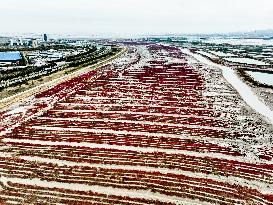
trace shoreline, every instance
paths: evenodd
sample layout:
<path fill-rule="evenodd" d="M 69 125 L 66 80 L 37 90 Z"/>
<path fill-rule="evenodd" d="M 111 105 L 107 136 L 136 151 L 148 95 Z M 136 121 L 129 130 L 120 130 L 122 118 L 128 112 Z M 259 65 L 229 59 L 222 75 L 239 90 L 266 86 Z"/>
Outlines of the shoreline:
<path fill-rule="evenodd" d="M 222 74 L 224 79 L 236 90 L 245 103 L 249 106 L 258 114 L 262 115 L 265 119 L 266 121 L 272 125 L 273 125 L 273 112 L 272 108 L 267 105 L 263 100 L 261 100 L 259 95 L 254 91 L 252 87 L 248 85 L 245 81 L 240 78 L 234 69 L 214 63 L 208 59 L 198 54 L 193 53 L 187 49 L 181 49 L 182 52 L 194 58 L 201 63 L 211 66 L 217 67 L 222 70 Z"/>

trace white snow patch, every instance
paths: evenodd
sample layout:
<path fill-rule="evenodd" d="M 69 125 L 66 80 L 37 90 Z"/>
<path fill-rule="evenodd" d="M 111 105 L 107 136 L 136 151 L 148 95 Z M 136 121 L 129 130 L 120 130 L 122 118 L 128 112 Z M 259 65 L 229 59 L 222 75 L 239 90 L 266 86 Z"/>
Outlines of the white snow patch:
<path fill-rule="evenodd" d="M 220 175 L 208 174 L 201 173 L 174 169 L 162 168 L 157 168 L 145 166 L 132 166 L 128 165 L 100 164 L 80 163 L 70 162 L 62 160 L 54 159 L 46 159 L 39 157 L 19 157 L 24 160 L 33 161 L 47 163 L 54 163 L 59 165 L 74 166 L 85 166 L 97 168 L 110 169 L 120 169 L 132 171 L 156 172 L 158 172 L 164 174 L 171 174 L 182 175 L 195 178 L 203 178 L 213 180 L 219 182 L 230 184 L 236 184 L 236 185 L 249 187 L 260 191 L 261 193 L 266 194 L 272 194 L 273 186 L 273 184 L 265 183 L 260 181 L 254 180 L 249 180 L 242 178 L 234 176 L 228 176 L 228 177 Z M 222 188 L 221 187 L 217 188 L 216 186 L 216 189 Z M 222 187 L 225 188 L 225 189 L 228 187 Z"/>
<path fill-rule="evenodd" d="M 144 153 L 154 153 L 159 152 L 169 154 L 178 154 L 191 156 L 198 157 L 207 157 L 219 159 L 232 160 L 240 162 L 263 164 L 267 163 L 268 164 L 273 164 L 273 161 L 267 161 L 260 159 L 256 159 L 240 156 L 235 156 L 227 155 L 220 153 L 206 152 L 200 153 L 202 152 L 197 152 L 184 150 L 166 149 L 150 147 L 140 147 L 120 145 L 100 144 L 84 142 L 58 142 L 48 141 L 36 140 L 16 139 L 6 138 L 2 140 L 2 141 L 6 143 L 24 143 L 36 145 L 58 146 L 82 147 L 87 147 L 93 149 L 93 148 L 102 149 L 113 149 L 125 151 L 132 151 Z"/>
<path fill-rule="evenodd" d="M 156 122 L 148 121 L 143 121 L 145 120 L 139 121 L 127 120 L 123 120 L 113 119 L 115 120 L 107 119 L 92 119 L 74 118 L 57 118 L 45 117 L 41 117 L 38 119 L 43 119 L 55 121 L 71 121 L 90 122 L 103 122 L 108 123 L 106 122 L 113 123 L 122 123 L 133 124 L 148 125 L 163 126 L 167 126 L 181 128 L 185 127 L 188 128 L 206 129 L 215 130 L 220 130 L 229 131 L 229 129 L 220 127 L 215 127 L 196 125 L 185 124 L 173 123 Z"/>
<path fill-rule="evenodd" d="M 208 51 L 211 53 L 218 56 L 223 57 L 231 57 L 236 56 L 234 54 L 230 53 L 226 53 L 218 51 Z"/>
<path fill-rule="evenodd" d="M 8 187 L 8 182 L 23 184 L 33 186 L 37 186 L 41 187 L 52 188 L 67 189 L 77 191 L 91 191 L 95 193 L 120 196 L 124 197 L 141 198 L 143 198 L 149 200 L 158 200 L 162 202 L 168 203 L 183 204 L 187 203 L 192 204 L 196 204 L 196 205 L 200 204 L 200 201 L 196 200 L 186 199 L 188 198 L 182 198 L 156 193 L 146 190 L 124 189 L 120 188 L 116 188 L 109 186 L 90 185 L 77 183 L 64 183 L 52 181 L 41 180 L 37 178 L 30 179 L 16 178 L 9 178 L 1 176 L 1 180 L 4 184 L 4 185 Z M 211 204 L 209 203 L 203 203 L 206 204 Z"/>
<path fill-rule="evenodd" d="M 26 113 L 28 109 L 27 108 L 23 106 L 19 106 L 19 107 L 14 108 L 8 112 L 4 114 L 7 115 L 12 115 L 21 113 L 25 114 Z"/>

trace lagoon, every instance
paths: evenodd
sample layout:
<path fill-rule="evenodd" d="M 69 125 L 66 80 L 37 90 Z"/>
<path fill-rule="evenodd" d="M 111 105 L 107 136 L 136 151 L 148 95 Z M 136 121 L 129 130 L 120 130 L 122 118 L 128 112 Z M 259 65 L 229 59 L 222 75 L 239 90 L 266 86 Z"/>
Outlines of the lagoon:
<path fill-rule="evenodd" d="M 260 83 L 273 86 L 273 73 L 257 72 L 250 71 L 246 71 L 247 74 L 251 76 L 254 80 Z"/>

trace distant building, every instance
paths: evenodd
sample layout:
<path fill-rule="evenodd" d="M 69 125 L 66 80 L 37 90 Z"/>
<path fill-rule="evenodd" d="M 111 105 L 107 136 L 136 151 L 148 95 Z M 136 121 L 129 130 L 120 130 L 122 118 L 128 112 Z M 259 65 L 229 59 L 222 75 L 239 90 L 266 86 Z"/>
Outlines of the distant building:
<path fill-rule="evenodd" d="M 14 46 L 14 40 L 12 39 L 10 39 L 10 45 L 11 47 Z"/>
<path fill-rule="evenodd" d="M 11 46 L 9 47 L 18 46 L 22 46 L 22 42 L 21 42 L 20 38 L 11 38 L 10 41 L 9 45 Z"/>
<path fill-rule="evenodd" d="M 48 37 L 47 34 L 43 34 L 43 38 L 44 42 L 47 42 L 48 41 Z"/>
<path fill-rule="evenodd" d="M 33 48 L 37 48 L 38 46 L 38 44 L 37 39 L 32 39 L 31 44 Z"/>
<path fill-rule="evenodd" d="M 22 38 L 20 36 L 19 41 L 19 45 L 22 46 L 24 45 L 23 42 Z"/>

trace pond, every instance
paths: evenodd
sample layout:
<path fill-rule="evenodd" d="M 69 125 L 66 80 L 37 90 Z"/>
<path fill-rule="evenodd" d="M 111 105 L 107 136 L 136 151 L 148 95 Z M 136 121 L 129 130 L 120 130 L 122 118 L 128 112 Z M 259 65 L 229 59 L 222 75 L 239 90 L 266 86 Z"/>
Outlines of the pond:
<path fill-rule="evenodd" d="M 251 76 L 254 80 L 260 83 L 261 83 L 273 86 L 273 73 L 256 72 L 250 71 L 246 71 L 247 74 Z"/>
<path fill-rule="evenodd" d="M 269 65 L 269 64 L 258 60 L 247 58 L 224 58 L 224 60 L 237 63 L 249 64 L 256 65 Z"/>

